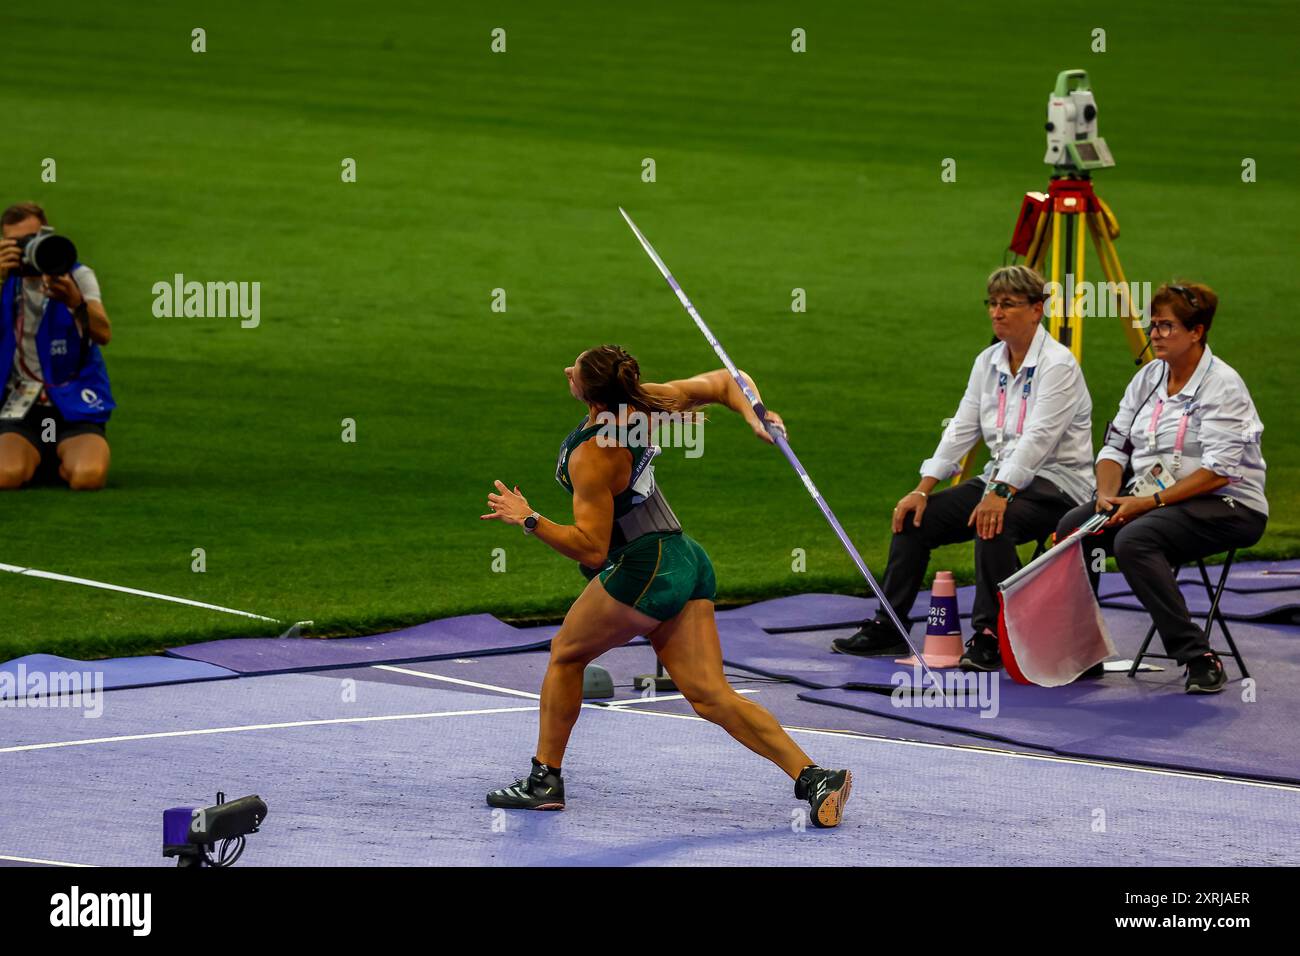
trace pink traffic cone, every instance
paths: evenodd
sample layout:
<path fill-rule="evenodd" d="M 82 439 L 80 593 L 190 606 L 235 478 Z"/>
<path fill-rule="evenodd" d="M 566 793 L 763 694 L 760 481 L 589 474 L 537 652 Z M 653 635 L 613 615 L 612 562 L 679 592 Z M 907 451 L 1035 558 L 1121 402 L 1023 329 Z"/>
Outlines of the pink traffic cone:
<path fill-rule="evenodd" d="M 932 590 L 924 646 L 922 655 L 927 665 L 933 668 L 957 667 L 963 651 L 955 583 L 952 572 L 940 571 L 935 574 Z M 913 665 L 919 663 L 913 655 L 895 662 L 900 664 Z"/>

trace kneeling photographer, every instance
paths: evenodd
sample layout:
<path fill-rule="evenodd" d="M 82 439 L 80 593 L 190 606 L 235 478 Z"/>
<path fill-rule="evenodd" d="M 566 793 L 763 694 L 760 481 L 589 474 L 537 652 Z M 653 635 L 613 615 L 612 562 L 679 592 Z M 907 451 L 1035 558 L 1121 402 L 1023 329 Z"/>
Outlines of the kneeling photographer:
<path fill-rule="evenodd" d="M 105 426 L 115 405 L 100 347 L 111 338 L 111 325 L 102 304 L 98 282 L 92 269 L 76 261 L 75 245 L 49 227 L 44 210 L 36 203 L 18 203 L 0 213 L 0 276 L 4 287 L 0 302 L 0 489 L 21 489 L 44 468 L 54 472 L 74 490 L 96 490 L 104 486 L 111 461 Z"/>

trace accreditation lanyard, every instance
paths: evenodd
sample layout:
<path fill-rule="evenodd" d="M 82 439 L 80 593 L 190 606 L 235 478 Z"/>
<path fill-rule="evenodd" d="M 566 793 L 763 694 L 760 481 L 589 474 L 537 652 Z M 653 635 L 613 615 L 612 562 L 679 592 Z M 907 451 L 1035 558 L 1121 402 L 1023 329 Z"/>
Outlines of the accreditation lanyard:
<path fill-rule="evenodd" d="M 1190 417 L 1194 406 L 1193 402 L 1189 401 L 1180 419 L 1176 435 L 1173 452 L 1172 467 L 1175 479 L 1181 467 L 1184 444 Z M 1156 433 L 1158 425 L 1164 406 L 1164 400 L 1157 398 L 1155 406 L 1146 432 L 1148 452 L 1154 452 L 1156 447 Z"/>
<path fill-rule="evenodd" d="M 995 453 L 995 458 L 1000 459 L 1002 451 L 1006 443 L 1006 434 L 1005 427 L 1007 414 L 1007 386 L 1009 379 L 1008 373 L 1000 372 L 998 383 L 998 410 L 996 424 L 998 436 L 998 447 Z M 1020 408 L 1016 431 L 1017 438 L 1023 434 L 1027 411 L 1028 400 L 1031 392 L 1033 377 L 1037 366 L 1031 366 L 1026 371 L 1025 382 L 1022 390 Z"/>
<path fill-rule="evenodd" d="M 1196 409 L 1196 392 L 1193 392 L 1187 402 L 1179 422 L 1173 452 L 1172 466 L 1175 479 L 1181 467 L 1183 450 L 1190 417 Z M 1156 447 L 1156 433 L 1158 425 L 1164 406 L 1164 399 L 1157 398 L 1146 434 L 1148 453 L 1154 452 Z"/>

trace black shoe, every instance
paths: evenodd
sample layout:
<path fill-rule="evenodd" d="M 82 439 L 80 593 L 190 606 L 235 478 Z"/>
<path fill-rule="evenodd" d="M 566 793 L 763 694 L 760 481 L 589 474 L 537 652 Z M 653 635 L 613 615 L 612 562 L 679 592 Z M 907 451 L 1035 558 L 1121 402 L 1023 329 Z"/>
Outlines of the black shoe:
<path fill-rule="evenodd" d="M 1105 662 L 1099 662 L 1080 674 L 1077 679 L 1086 679 L 1101 678 L 1105 676 Z"/>
<path fill-rule="evenodd" d="M 487 794 L 487 802 L 490 806 L 517 809 L 548 810 L 563 810 L 565 805 L 563 780 L 560 775 L 550 767 L 537 761 L 534 756 L 530 775 L 508 787 L 492 791 Z"/>
<path fill-rule="evenodd" d="M 1002 664 L 997 636 L 982 632 L 973 636 L 965 645 L 966 649 L 959 661 L 959 665 L 962 671 L 969 672 L 973 671 L 992 672 L 999 670 Z"/>
<path fill-rule="evenodd" d="M 1228 681 L 1222 662 L 1216 653 L 1211 652 L 1187 662 L 1186 693 L 1217 693 L 1223 690 Z"/>
<path fill-rule="evenodd" d="M 831 645 L 833 651 L 857 656 L 896 656 L 910 654 L 911 650 L 891 623 L 878 620 L 871 620 L 864 623 L 858 632 L 847 638 L 836 638 Z"/>
<path fill-rule="evenodd" d="M 811 809 L 811 818 L 815 827 L 830 828 L 839 825 L 846 804 L 851 794 L 852 776 L 849 770 L 827 770 L 811 765 L 803 770 L 795 783 L 795 796 L 799 799 L 808 801 Z"/>

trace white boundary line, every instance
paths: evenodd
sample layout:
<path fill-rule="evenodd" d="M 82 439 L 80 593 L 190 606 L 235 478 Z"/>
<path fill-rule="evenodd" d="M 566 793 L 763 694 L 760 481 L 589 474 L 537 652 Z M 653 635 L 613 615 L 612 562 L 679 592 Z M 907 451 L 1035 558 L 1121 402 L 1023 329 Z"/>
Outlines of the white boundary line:
<path fill-rule="evenodd" d="M 323 719 L 160 732 L 124 735 L 119 736 L 11 746 L 0 748 L 0 754 L 141 740 L 229 733 L 285 728 L 434 718 L 531 711 L 538 710 L 536 706 L 482 709 Z"/>
<path fill-rule="evenodd" d="M 540 700 L 539 694 L 483 683 L 425 672 L 391 665 L 381 664 L 372 665 L 372 669 L 380 670 L 412 676 L 494 691 L 510 695 L 536 700 Z"/>
<path fill-rule="evenodd" d="M 503 686 L 478 682 L 391 665 L 371 665 L 372 669 L 380 670 L 487 690 L 540 701 L 540 694 L 508 688 Z M 608 701 L 588 705 L 607 709 L 652 702 L 686 699 L 682 694 L 647 696 Z M 747 694 L 755 694 L 760 692 L 756 689 L 741 689 L 736 693 Z"/>
<path fill-rule="evenodd" d="M 51 572 L 0 563 L 0 571 L 60 582 L 70 583 L 160 600 L 276 623 L 281 623 L 276 619 L 249 612 L 172 596 Z"/>
<path fill-rule="evenodd" d="M 1031 754 L 979 746 L 957 745 L 880 737 L 854 732 L 782 726 L 787 732 L 865 741 L 886 745 L 961 752 L 978 755 L 1095 767 L 1104 769 L 1292 792 L 1300 791 L 1300 787 L 1276 782 L 1260 781 L 1189 771 L 1182 771 L 1053 755 Z M 14 746 L 0 748 L 0 754 L 141 740 L 311 726 L 537 711 L 537 705 L 507 708 L 496 708 L 312 720 L 160 732 Z M 617 706 L 583 703 L 582 708 L 596 711 L 631 713 L 662 718 L 707 722 L 697 715 L 675 714 Z M 444 677 L 417 671 L 402 671 L 431 679 L 449 681 L 538 700 L 538 695 L 505 687 Z M 370 665 L 378 669 L 395 669 L 388 665 Z"/>
<path fill-rule="evenodd" d="M 1031 754 L 978 745 L 960 745 L 895 739 L 855 732 L 781 726 L 788 732 L 873 741 L 882 744 L 918 747 L 1068 764 L 1089 766 L 1180 778 L 1187 778 L 1296 792 L 1300 787 L 1274 782 L 1249 780 L 1219 775 L 1141 766 L 1132 764 L 1108 762 L 1056 755 Z M 650 698 L 635 698 L 601 704 L 584 703 L 582 707 L 595 710 L 632 712 L 664 718 L 703 721 L 696 715 L 676 714 L 630 709 L 625 705 L 659 700 L 684 699 L 683 695 L 661 695 Z M 436 680 L 442 680 L 539 700 L 539 695 L 502 686 L 470 681 L 385 665 L 371 665 L 376 669 L 390 670 Z M 739 689 L 738 693 L 758 693 L 757 689 Z"/>
<path fill-rule="evenodd" d="M 14 862 L 41 865 L 45 865 L 78 868 L 97 868 L 96 864 L 89 864 L 21 857 L 17 856 L 0 855 L 0 860 Z"/>
<path fill-rule="evenodd" d="M 631 698 L 600 703 L 593 705 L 607 709 L 623 709 L 632 705 L 647 704 L 665 701 L 680 700 L 685 700 L 685 694 L 658 694 L 653 696 Z M 735 689 L 737 694 L 752 695 L 760 693 L 760 689 Z"/>
<path fill-rule="evenodd" d="M 1115 763 L 1056 755 L 1033 754 L 983 747 L 905 740 L 868 735 L 855 732 L 781 726 L 788 732 L 870 741 L 883 744 L 965 752 L 976 754 L 1086 766 L 1164 776 L 1295 792 L 1300 792 L 1300 787 L 1276 782 L 1260 781 L 1189 771 L 1182 771 L 1120 763 Z M 595 708 L 643 715 L 691 720 L 704 720 L 697 716 L 615 708 Z"/>

